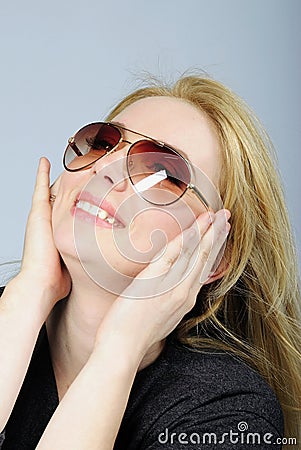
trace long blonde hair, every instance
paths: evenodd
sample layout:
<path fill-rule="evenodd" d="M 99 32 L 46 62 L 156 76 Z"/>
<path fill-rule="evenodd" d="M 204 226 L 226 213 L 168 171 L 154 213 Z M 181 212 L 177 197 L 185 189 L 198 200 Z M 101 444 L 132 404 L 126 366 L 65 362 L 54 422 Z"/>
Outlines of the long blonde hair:
<path fill-rule="evenodd" d="M 229 261 L 229 269 L 222 279 L 202 288 L 192 315 L 186 316 L 177 329 L 177 335 L 181 342 L 196 349 L 212 347 L 229 351 L 242 358 L 258 370 L 274 390 L 282 406 L 285 420 L 285 436 L 296 437 L 301 442 L 300 428 L 301 416 L 301 343 L 300 326 L 301 322 L 299 282 L 296 253 L 279 175 L 276 168 L 274 151 L 270 141 L 254 114 L 240 98 L 222 84 L 211 79 L 197 76 L 185 76 L 171 86 L 153 83 L 130 94 L 113 109 L 108 118 L 109 121 L 126 107 L 139 99 L 155 96 L 168 96 L 183 99 L 203 111 L 215 126 L 220 140 L 223 166 L 219 189 L 225 207 L 231 211 L 231 229 L 224 257 Z M 201 334 L 194 333 L 196 326 L 202 330 Z"/>

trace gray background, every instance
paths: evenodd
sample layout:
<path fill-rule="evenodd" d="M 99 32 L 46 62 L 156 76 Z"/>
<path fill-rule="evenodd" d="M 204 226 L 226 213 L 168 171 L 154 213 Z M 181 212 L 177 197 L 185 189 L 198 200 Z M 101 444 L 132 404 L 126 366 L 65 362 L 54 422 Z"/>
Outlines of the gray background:
<path fill-rule="evenodd" d="M 276 148 L 290 214 L 298 244 L 299 260 L 301 259 L 300 181 L 301 117 L 301 69 L 300 53 L 301 43 L 301 0 L 197 0 L 103 1 L 91 0 L 57 1 L 14 1 L 6 2 L 2 0 L 0 6 L 0 35 L 1 75 L 0 93 L 1 160 L 0 164 L 1 206 L 0 261 L 21 257 L 26 219 L 30 204 L 38 158 L 45 154 L 52 162 L 52 180 L 62 171 L 61 158 L 68 137 L 82 125 L 102 118 L 118 100 L 136 86 L 136 78 L 144 69 L 167 79 L 173 79 L 188 68 L 200 68 L 229 86 L 245 99 L 255 111 L 265 126 Z"/>

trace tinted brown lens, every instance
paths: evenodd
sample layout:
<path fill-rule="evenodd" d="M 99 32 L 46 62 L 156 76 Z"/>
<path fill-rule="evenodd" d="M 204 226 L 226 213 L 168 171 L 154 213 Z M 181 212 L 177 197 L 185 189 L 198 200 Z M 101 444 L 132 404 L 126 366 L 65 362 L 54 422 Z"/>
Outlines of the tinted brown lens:
<path fill-rule="evenodd" d="M 65 152 L 64 159 L 64 166 L 71 170 L 77 170 L 88 166 L 114 148 L 120 140 L 121 136 L 120 131 L 115 127 L 111 125 L 103 123 L 94 123 L 86 126 L 79 130 L 74 137 L 74 140 L 68 146 Z"/>
<path fill-rule="evenodd" d="M 147 200 L 160 205 L 172 203 L 182 195 L 190 181 L 190 170 L 185 160 L 178 154 L 167 146 L 161 146 L 152 141 L 142 140 L 134 144 L 130 149 L 128 160 L 128 171 L 132 182 L 137 188 L 141 196 Z M 142 183 L 141 181 L 157 173 L 157 177 L 149 178 L 150 182 L 147 188 L 147 182 Z"/>

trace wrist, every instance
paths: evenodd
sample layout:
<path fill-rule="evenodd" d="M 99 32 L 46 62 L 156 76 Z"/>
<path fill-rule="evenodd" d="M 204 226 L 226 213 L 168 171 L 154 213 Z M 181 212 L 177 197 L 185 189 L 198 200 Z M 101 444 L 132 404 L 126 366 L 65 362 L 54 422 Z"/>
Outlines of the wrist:
<path fill-rule="evenodd" d="M 47 289 L 38 283 L 34 279 L 30 279 L 20 273 L 12 280 L 7 284 L 5 291 L 5 300 L 7 297 L 7 306 L 11 309 L 15 308 L 26 316 L 31 316 L 33 321 L 35 319 L 42 324 L 46 319 L 52 308 L 52 305 L 50 299 L 50 295 Z"/>
<path fill-rule="evenodd" d="M 144 347 L 140 346 L 138 340 L 128 342 L 123 337 L 117 338 L 111 336 L 111 339 L 102 340 L 98 340 L 92 353 L 93 358 L 98 359 L 104 357 L 111 361 L 116 362 L 116 366 L 121 370 L 129 371 L 134 370 L 135 372 L 139 371 L 152 364 L 160 355 L 164 348 L 166 339 L 153 343 L 146 351 Z"/>
<path fill-rule="evenodd" d="M 95 344 L 93 351 L 91 355 L 91 359 L 95 361 L 106 361 L 111 366 L 113 365 L 118 371 L 125 372 L 137 372 L 138 368 L 143 357 L 143 353 L 139 349 L 137 344 L 134 348 L 131 344 L 121 337 L 113 333 L 109 336 L 106 336 L 106 338 L 98 339 Z"/>

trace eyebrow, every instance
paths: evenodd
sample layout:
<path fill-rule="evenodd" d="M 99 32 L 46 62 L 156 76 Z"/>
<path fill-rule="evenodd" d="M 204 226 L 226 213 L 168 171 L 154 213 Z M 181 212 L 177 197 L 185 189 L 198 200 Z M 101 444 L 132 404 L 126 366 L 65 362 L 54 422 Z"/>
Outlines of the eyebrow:
<path fill-rule="evenodd" d="M 176 147 L 169 144 L 164 141 L 162 141 L 159 139 L 154 138 L 127 128 L 124 123 L 112 120 L 112 121 L 109 122 L 113 124 L 114 125 L 116 125 L 126 130 L 135 134 L 135 133 L 141 136 L 160 143 L 165 145 L 176 151 L 188 161 L 193 171 L 195 174 L 193 164 L 190 160 L 188 156 L 183 150 L 176 148 Z"/>

